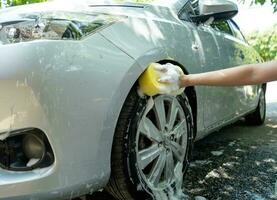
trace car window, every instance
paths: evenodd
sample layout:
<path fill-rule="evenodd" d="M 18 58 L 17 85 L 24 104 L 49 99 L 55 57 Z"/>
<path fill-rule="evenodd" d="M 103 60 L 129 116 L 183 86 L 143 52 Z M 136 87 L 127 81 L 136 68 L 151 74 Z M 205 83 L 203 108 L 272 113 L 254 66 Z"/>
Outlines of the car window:
<path fill-rule="evenodd" d="M 199 15 L 199 0 L 191 0 L 190 2 L 195 14 L 195 15 Z"/>
<path fill-rule="evenodd" d="M 179 17 L 181 20 L 190 21 L 190 15 L 195 15 L 195 12 L 193 7 L 191 3 L 189 1 L 188 4 L 187 2 L 183 8 L 182 8 L 178 15 L 179 15 Z"/>
<path fill-rule="evenodd" d="M 237 38 L 243 41 L 245 41 L 245 39 L 238 26 L 232 19 L 229 23 L 231 28 L 233 32 L 233 35 Z"/>
<path fill-rule="evenodd" d="M 211 26 L 216 30 L 221 32 L 224 33 L 231 35 L 233 35 L 232 29 L 230 27 L 227 21 L 216 21 L 214 22 L 213 22 Z"/>
<path fill-rule="evenodd" d="M 213 22 L 211 26 L 216 30 L 221 32 L 224 33 L 228 34 L 233 35 L 232 29 L 230 27 L 227 21 L 215 21 L 217 22 Z"/>

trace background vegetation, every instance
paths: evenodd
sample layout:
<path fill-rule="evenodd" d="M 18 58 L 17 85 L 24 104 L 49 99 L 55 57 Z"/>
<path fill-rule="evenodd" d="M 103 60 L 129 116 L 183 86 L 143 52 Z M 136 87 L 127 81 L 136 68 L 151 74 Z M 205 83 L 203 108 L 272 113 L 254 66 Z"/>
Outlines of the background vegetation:
<path fill-rule="evenodd" d="M 263 5 L 268 2 L 272 2 L 271 3 L 274 9 L 274 12 L 277 12 L 277 0 L 252 0 L 252 4 L 258 4 Z M 240 1 L 244 2 L 247 0 L 241 0 Z"/>
<path fill-rule="evenodd" d="M 22 5 L 26 4 L 37 3 L 46 1 L 48 0 L 7 0 L 7 5 L 11 6 Z M 2 7 L 1 2 L 0 0 L 0 7 Z"/>
<path fill-rule="evenodd" d="M 247 36 L 247 39 L 250 44 L 255 48 L 266 61 L 277 59 L 277 25 L 276 23 L 270 30 L 263 32 L 255 32 Z"/>

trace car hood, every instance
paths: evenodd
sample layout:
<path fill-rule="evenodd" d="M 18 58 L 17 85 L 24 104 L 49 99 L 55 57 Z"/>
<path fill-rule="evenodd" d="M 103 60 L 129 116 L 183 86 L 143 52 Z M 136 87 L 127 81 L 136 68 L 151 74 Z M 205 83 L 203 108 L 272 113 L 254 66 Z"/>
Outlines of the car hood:
<path fill-rule="evenodd" d="M 109 9 L 114 9 L 111 7 L 127 7 L 142 8 L 146 5 L 144 4 L 132 3 L 126 2 L 122 3 L 118 3 L 118 1 L 114 0 L 81 0 L 77 2 L 73 0 L 55 0 L 57 1 L 53 1 L 42 3 L 38 3 L 20 6 L 12 7 L 5 9 L 0 10 L 0 23 L 7 21 L 20 19 L 27 14 L 35 13 L 56 12 L 62 11 L 75 12 L 88 12 L 95 8 L 103 7 L 102 10 Z"/>

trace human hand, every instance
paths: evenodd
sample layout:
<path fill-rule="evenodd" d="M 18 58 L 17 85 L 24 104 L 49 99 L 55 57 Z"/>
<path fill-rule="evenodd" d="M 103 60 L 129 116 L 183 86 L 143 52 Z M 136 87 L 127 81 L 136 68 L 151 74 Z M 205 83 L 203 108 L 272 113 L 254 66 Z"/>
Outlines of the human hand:
<path fill-rule="evenodd" d="M 183 92 L 183 90 L 180 90 L 180 79 L 183 74 L 183 72 L 181 68 L 177 66 L 170 63 L 168 63 L 164 65 L 157 64 L 154 68 L 159 75 L 160 76 L 159 83 L 165 83 L 161 85 L 160 88 L 162 94 L 172 94 L 170 95 L 177 94 Z"/>

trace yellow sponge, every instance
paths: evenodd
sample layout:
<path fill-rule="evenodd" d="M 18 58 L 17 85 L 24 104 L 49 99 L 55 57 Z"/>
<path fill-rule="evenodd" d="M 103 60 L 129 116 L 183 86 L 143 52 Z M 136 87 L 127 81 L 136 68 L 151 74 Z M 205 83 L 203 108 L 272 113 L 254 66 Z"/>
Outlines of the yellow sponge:
<path fill-rule="evenodd" d="M 141 76 L 139 79 L 139 83 L 140 89 L 143 93 L 149 96 L 154 96 L 158 94 L 161 94 L 161 88 L 169 84 L 165 83 L 161 83 L 158 81 L 160 78 L 160 74 L 155 69 L 155 65 L 160 65 L 157 63 L 151 63 L 146 70 Z M 172 95 L 176 95 L 181 94 L 184 90 L 185 89 L 181 89 L 173 93 L 172 94 Z M 180 71 L 182 74 L 182 70 L 180 67 Z"/>
<path fill-rule="evenodd" d="M 158 81 L 160 77 L 159 75 L 154 68 L 156 64 L 157 63 L 151 63 L 146 70 L 141 76 L 139 79 L 140 90 L 145 94 L 149 96 L 153 96 L 158 94 L 160 91 L 160 84 L 163 84 L 159 82 Z"/>

